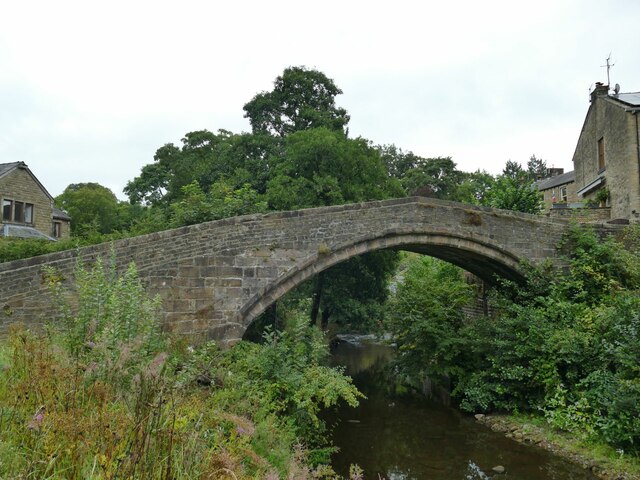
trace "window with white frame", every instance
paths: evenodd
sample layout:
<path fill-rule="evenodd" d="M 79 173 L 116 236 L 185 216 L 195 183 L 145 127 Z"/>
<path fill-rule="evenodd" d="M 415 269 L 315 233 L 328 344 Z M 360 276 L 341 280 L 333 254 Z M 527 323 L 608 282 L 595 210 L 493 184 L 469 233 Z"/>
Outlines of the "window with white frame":
<path fill-rule="evenodd" d="M 568 198 L 567 192 L 567 188 L 566 186 L 562 186 L 561 188 L 560 186 L 560 201 L 566 203 Z"/>

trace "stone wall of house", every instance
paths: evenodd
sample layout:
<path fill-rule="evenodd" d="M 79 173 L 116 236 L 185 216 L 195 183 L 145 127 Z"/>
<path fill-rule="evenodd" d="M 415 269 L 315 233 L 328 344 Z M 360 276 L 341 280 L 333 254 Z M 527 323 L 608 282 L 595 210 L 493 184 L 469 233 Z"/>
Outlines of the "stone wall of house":
<path fill-rule="evenodd" d="M 594 94 L 576 149 L 573 159 L 576 176 L 576 186 L 578 191 L 602 174 L 607 179 L 603 187 L 609 188 L 610 196 L 608 204 L 611 208 L 611 218 L 632 218 L 634 210 L 640 213 L 640 182 L 638 158 L 638 142 L 637 118 L 605 94 Z M 605 164 L 604 170 L 599 169 L 598 152 L 598 139 L 603 139 Z M 584 195 L 585 199 L 595 200 L 599 188 Z"/>
<path fill-rule="evenodd" d="M 26 170 L 18 168 L 0 179 L 0 206 L 2 199 L 6 199 L 28 203 L 34 204 L 34 223 L 30 225 L 46 235 L 52 236 L 52 201 L 43 191 Z M 0 211 L 0 221 L 2 219 Z"/>
<path fill-rule="evenodd" d="M 71 224 L 68 220 L 60 219 L 55 219 L 54 217 L 53 222 L 60 222 L 61 226 L 61 232 L 60 239 L 65 239 L 70 238 L 71 234 Z"/>
<path fill-rule="evenodd" d="M 544 209 L 547 210 L 551 209 L 553 204 L 553 198 L 555 195 L 556 203 L 561 203 L 563 199 L 561 198 L 560 191 L 562 187 L 566 187 L 567 191 L 567 198 L 566 203 L 569 204 L 579 202 L 582 200 L 576 195 L 576 186 L 575 182 L 570 182 L 570 183 L 558 186 L 542 191 L 543 195 Z"/>

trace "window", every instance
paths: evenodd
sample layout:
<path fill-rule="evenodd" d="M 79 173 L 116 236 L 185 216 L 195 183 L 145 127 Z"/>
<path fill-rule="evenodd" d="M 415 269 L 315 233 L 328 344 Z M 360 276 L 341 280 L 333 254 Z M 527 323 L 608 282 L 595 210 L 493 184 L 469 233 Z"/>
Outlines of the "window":
<path fill-rule="evenodd" d="M 560 186 L 560 198 L 561 202 L 565 202 L 566 203 L 568 198 L 567 193 L 567 188 L 566 186 L 562 186 L 561 188 Z"/>
<path fill-rule="evenodd" d="M 11 222 L 33 224 L 34 220 L 34 205 L 32 204 L 19 201 L 4 199 L 2 203 L 2 220 L 6 222 Z"/>
<path fill-rule="evenodd" d="M 604 139 L 603 137 L 598 140 L 598 165 L 599 171 L 601 171 L 605 169 L 605 164 L 604 143 Z"/>
<path fill-rule="evenodd" d="M 24 222 L 29 224 L 33 224 L 33 214 L 34 208 L 33 204 L 26 203 L 25 205 L 24 218 Z"/>
<path fill-rule="evenodd" d="M 11 221 L 12 219 L 13 201 L 5 199 L 3 201 L 3 212 L 2 217 L 3 221 Z"/>
<path fill-rule="evenodd" d="M 61 236 L 62 230 L 62 226 L 61 222 L 53 222 L 53 237 L 56 238 L 60 238 Z"/>
<path fill-rule="evenodd" d="M 15 222 L 24 223 L 24 202 L 15 201 L 14 204 L 14 220 Z"/>

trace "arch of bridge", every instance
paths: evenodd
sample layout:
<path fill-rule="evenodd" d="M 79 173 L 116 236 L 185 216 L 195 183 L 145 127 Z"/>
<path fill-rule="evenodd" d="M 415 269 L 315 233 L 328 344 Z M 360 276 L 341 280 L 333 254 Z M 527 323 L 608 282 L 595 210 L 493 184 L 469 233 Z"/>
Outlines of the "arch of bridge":
<path fill-rule="evenodd" d="M 403 250 L 425 254 L 442 259 L 455 264 L 490 282 L 494 281 L 496 275 L 517 281 L 521 279 L 520 268 L 520 259 L 509 252 L 496 246 L 454 235 L 424 231 L 409 232 L 382 232 L 378 235 L 368 239 L 357 239 L 326 253 L 319 252 L 286 274 L 275 279 L 261 291 L 253 296 L 238 312 L 238 320 L 247 328 L 255 318 L 284 295 L 305 281 L 332 266 L 368 252 L 384 249 Z"/>

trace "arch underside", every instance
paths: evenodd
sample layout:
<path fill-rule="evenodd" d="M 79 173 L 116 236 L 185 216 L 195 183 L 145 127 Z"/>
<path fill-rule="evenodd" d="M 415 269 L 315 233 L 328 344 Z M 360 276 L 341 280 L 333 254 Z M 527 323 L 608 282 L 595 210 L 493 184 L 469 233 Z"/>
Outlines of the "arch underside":
<path fill-rule="evenodd" d="M 404 250 L 432 256 L 454 264 L 470 272 L 488 282 L 494 283 L 497 276 L 520 282 L 523 278 L 519 268 L 520 258 L 504 249 L 480 239 L 473 239 L 441 233 L 433 234 L 418 233 L 405 235 L 385 236 L 363 240 L 332 249 L 329 253 L 324 254 L 316 253 L 290 272 L 277 279 L 256 295 L 240 309 L 238 322 L 246 327 L 260 314 L 281 297 L 308 279 L 328 268 L 351 258 L 365 253 L 383 249 Z"/>

